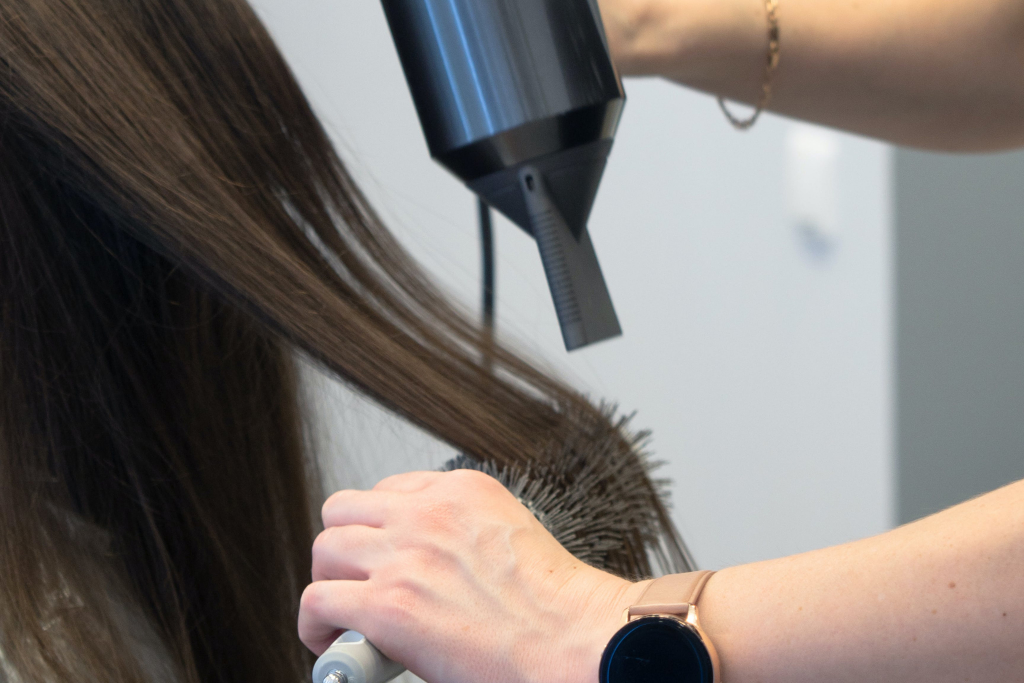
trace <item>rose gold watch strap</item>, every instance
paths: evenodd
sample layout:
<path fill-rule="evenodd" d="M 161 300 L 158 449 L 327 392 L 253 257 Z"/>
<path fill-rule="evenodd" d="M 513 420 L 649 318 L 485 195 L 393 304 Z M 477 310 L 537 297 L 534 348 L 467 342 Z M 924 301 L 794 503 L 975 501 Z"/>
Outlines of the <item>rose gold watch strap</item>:
<path fill-rule="evenodd" d="M 694 572 L 664 576 L 653 581 L 646 589 L 637 603 L 628 609 L 627 618 L 638 616 L 656 614 L 686 614 L 690 605 L 696 605 L 702 590 L 714 572 L 705 570 Z"/>

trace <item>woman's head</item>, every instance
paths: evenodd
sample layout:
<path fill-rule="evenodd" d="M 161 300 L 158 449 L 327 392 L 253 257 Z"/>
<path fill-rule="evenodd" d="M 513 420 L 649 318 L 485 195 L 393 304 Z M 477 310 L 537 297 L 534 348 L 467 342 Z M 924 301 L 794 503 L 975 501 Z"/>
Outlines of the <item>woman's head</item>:
<path fill-rule="evenodd" d="M 184 678 L 192 680 L 288 679 L 305 674 L 309 661 L 294 635 L 294 612 L 308 573 L 316 474 L 303 455 L 302 427 L 292 364 L 294 348 L 387 407 L 471 455 L 510 464 L 546 457 L 585 414 L 595 438 L 618 438 L 614 427 L 583 399 L 503 348 L 493 348 L 494 374 L 481 366 L 482 332 L 441 296 L 385 229 L 349 177 L 268 35 L 244 0 L 13 0 L 0 6 L 0 490 L 0 649 L 23 674 L 42 679 L 74 670 L 76 678 L 137 679 L 125 629 L 108 610 L 112 590 L 100 578 L 110 566 L 119 571 Z M 652 485 L 649 516 L 612 562 L 621 573 L 647 573 L 646 549 L 658 544 L 676 559 L 679 547 Z M 623 456 L 642 477 L 643 462 L 621 438 Z"/>

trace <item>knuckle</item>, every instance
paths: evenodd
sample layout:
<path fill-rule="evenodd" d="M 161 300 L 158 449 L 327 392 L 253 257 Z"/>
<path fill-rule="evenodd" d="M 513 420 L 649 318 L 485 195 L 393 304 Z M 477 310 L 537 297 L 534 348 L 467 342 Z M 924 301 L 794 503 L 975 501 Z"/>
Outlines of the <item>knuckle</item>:
<path fill-rule="evenodd" d="M 378 491 L 390 489 L 400 485 L 412 477 L 414 473 L 401 473 L 386 477 L 375 484 L 372 490 Z"/>
<path fill-rule="evenodd" d="M 461 485 L 470 484 L 480 484 L 486 481 L 494 481 L 492 477 L 478 470 L 470 469 L 458 469 L 452 471 L 450 478 L 452 481 Z"/>
<path fill-rule="evenodd" d="M 322 517 L 326 520 L 326 518 L 333 509 L 343 504 L 343 501 L 347 499 L 352 493 L 350 490 L 339 490 L 329 496 L 322 506 L 321 513 Z"/>
<path fill-rule="evenodd" d="M 328 528 L 318 534 L 314 540 L 312 547 L 312 558 L 314 565 L 323 560 L 327 554 L 329 554 L 336 542 L 336 534 L 334 529 Z"/>
<path fill-rule="evenodd" d="M 440 546 L 433 544 L 425 544 L 419 546 L 411 552 L 410 566 L 417 568 L 417 576 L 430 576 L 444 573 L 452 565 L 453 553 Z"/>
<path fill-rule="evenodd" d="M 490 475 L 477 470 L 457 470 L 458 476 L 453 482 L 459 492 L 473 492 L 492 493 L 496 491 L 504 491 L 505 487 L 496 479 Z"/>
<path fill-rule="evenodd" d="M 304 590 L 300 599 L 300 611 L 310 617 L 316 618 L 323 613 L 325 602 L 322 589 L 320 583 L 316 582 L 308 585 Z"/>
<path fill-rule="evenodd" d="M 423 603 L 423 589 L 417 580 L 408 575 L 395 578 L 389 587 L 384 590 L 380 604 L 384 620 L 390 623 L 403 623 L 407 622 L 418 613 L 420 607 Z"/>

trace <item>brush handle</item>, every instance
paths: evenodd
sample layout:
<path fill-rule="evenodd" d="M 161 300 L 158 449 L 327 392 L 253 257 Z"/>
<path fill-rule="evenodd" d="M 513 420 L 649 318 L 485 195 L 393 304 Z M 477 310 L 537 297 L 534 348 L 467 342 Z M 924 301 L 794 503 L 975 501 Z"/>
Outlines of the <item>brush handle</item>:
<path fill-rule="evenodd" d="M 314 665 L 312 677 L 313 683 L 386 683 L 401 674 L 405 669 L 399 664 L 387 658 L 361 634 L 350 630 L 341 635 L 320 657 Z"/>

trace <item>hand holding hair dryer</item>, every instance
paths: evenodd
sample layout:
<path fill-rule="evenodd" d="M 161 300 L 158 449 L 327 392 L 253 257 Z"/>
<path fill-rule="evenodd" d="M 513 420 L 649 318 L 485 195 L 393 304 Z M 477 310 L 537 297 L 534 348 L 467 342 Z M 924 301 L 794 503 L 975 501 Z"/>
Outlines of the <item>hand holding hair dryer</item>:
<path fill-rule="evenodd" d="M 383 0 L 383 5 L 432 157 L 492 206 L 536 238 L 566 347 L 569 351 L 622 333 L 586 227 L 626 97 L 610 57 L 596 0 Z"/>

